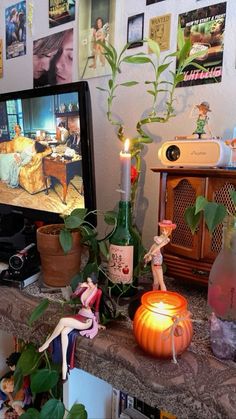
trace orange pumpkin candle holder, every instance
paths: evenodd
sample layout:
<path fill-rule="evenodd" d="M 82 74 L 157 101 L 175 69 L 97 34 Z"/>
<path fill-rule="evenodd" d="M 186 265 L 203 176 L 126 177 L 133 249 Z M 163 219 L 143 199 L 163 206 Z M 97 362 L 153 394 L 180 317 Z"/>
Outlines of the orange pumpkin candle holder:
<path fill-rule="evenodd" d="M 141 305 L 136 312 L 134 317 L 133 326 L 134 334 L 137 342 L 142 348 L 142 349 L 150 354 L 159 358 L 172 358 L 176 362 L 175 356 L 183 352 L 189 345 L 193 336 L 192 322 L 190 318 L 190 314 L 187 309 L 187 302 L 184 297 L 174 292 L 157 290 L 148 292 L 143 295 L 141 301 Z"/>

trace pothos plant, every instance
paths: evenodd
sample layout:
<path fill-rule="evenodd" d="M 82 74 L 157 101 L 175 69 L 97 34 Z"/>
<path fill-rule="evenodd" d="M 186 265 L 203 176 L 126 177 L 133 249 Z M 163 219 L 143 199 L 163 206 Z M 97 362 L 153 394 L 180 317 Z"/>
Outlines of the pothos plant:
<path fill-rule="evenodd" d="M 178 34 L 177 51 L 164 56 L 161 54 L 159 44 L 150 38 L 146 41 L 152 54 L 148 55 L 142 52 L 131 55 L 127 55 L 130 43 L 127 43 L 119 53 L 111 43 L 104 43 L 97 41 L 103 48 L 105 58 L 110 67 L 111 73 L 111 77 L 108 79 L 107 88 L 96 87 L 107 95 L 107 110 L 106 115 L 108 120 L 116 129 L 116 133 L 119 140 L 123 143 L 126 139 L 125 126 L 123 121 L 114 117 L 114 103 L 118 96 L 118 90 L 121 88 L 131 88 L 139 83 L 133 80 L 120 82 L 120 76 L 124 71 L 123 69 L 125 64 L 149 65 L 152 71 L 152 76 L 150 80 L 145 80 L 144 83 L 148 88 L 146 91 L 151 99 L 151 105 L 150 110 L 144 118 L 140 118 L 136 124 L 137 135 L 130 140 L 130 150 L 132 158 L 131 177 L 132 186 L 131 191 L 131 202 L 134 207 L 137 188 L 141 170 L 141 153 L 145 145 L 154 142 L 146 130 L 147 125 L 153 123 L 165 123 L 175 116 L 174 105 L 175 98 L 174 95 L 176 87 L 184 78 L 184 70 L 189 64 L 205 71 L 207 70 L 195 60 L 202 55 L 202 51 L 190 55 L 191 45 L 190 39 L 185 39 L 182 31 L 179 27 Z M 177 58 L 178 66 L 175 72 L 170 69 L 174 58 Z M 164 95 L 165 99 L 165 107 L 164 111 L 160 112 L 160 102 Z"/>
<path fill-rule="evenodd" d="M 184 217 L 185 221 L 190 228 L 193 235 L 195 233 L 200 223 L 203 216 L 205 222 L 210 233 L 212 233 L 218 225 L 222 223 L 224 219 L 228 216 L 236 218 L 236 191 L 233 190 L 229 192 L 232 203 L 234 209 L 231 213 L 226 206 L 221 203 L 213 202 L 215 201 L 209 201 L 203 196 L 198 196 L 195 201 L 194 205 L 190 206 L 185 210 Z"/>

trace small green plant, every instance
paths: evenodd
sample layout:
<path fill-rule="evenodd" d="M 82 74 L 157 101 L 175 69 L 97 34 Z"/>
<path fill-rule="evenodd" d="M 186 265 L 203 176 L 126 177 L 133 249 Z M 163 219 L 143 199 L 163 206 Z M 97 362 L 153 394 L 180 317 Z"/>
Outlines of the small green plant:
<path fill-rule="evenodd" d="M 234 211 L 230 212 L 223 204 L 212 201 L 208 201 L 204 196 L 198 196 L 194 205 L 189 207 L 185 210 L 184 217 L 185 221 L 191 230 L 192 234 L 194 234 L 201 221 L 202 215 L 210 233 L 212 233 L 215 229 L 225 218 L 228 215 L 232 217 L 236 217 L 236 191 L 232 190 L 230 193 L 231 200 L 234 207 Z"/>
<path fill-rule="evenodd" d="M 46 419 L 50 418 L 57 419 L 87 419 L 87 413 L 84 406 L 81 404 L 75 403 L 68 412 L 66 409 L 62 401 L 62 384 L 59 371 L 60 366 L 54 364 L 46 352 L 40 354 L 33 343 L 23 343 L 21 350 L 21 355 L 17 363 L 14 375 L 14 389 L 16 392 L 22 388 L 24 376 L 29 376 L 30 380 L 30 388 L 35 399 L 37 395 L 46 394 L 46 401 L 40 408 L 32 407 L 28 409 L 21 416 L 22 419 Z M 32 313 L 29 320 L 30 327 L 45 311 L 49 303 L 47 298 L 40 303 Z"/>

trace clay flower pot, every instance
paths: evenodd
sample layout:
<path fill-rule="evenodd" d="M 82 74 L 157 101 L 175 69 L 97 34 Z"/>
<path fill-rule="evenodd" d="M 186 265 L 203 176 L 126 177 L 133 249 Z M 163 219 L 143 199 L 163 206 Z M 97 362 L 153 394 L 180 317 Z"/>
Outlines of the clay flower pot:
<path fill-rule="evenodd" d="M 37 247 L 40 254 L 42 272 L 43 274 L 43 280 L 46 285 L 57 287 L 63 287 L 69 285 L 72 278 L 80 271 L 81 257 L 81 248 L 80 235 L 79 231 L 72 232 L 73 242 L 71 250 L 66 255 L 64 252 L 60 244 L 59 239 L 60 230 L 63 228 L 63 224 L 53 224 L 44 226 L 37 229 Z"/>

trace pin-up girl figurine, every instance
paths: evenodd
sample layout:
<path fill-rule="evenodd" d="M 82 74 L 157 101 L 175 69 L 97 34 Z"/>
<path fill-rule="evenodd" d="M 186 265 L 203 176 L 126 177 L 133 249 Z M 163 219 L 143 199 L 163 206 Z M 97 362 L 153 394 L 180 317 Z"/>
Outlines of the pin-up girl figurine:
<path fill-rule="evenodd" d="M 74 330 L 78 330 L 80 335 L 85 336 L 91 339 L 95 337 L 99 328 L 104 328 L 104 326 L 99 325 L 99 307 L 102 294 L 102 290 L 97 285 L 97 277 L 95 273 L 91 273 L 86 282 L 80 283 L 72 295 L 72 298 L 80 297 L 82 305 L 82 307 L 77 314 L 68 316 L 61 318 L 51 335 L 39 349 L 39 353 L 47 349 L 52 341 L 59 336 L 61 337 L 62 365 L 62 380 L 66 380 L 68 368 L 67 361 L 67 353 L 69 341 L 68 334 Z"/>
<path fill-rule="evenodd" d="M 154 243 L 149 250 L 144 256 L 144 260 L 145 264 L 151 261 L 151 265 L 153 278 L 153 290 L 158 290 L 159 288 L 162 290 L 167 290 L 164 282 L 162 265 L 163 259 L 161 252 L 161 248 L 170 242 L 170 238 L 169 237 L 174 229 L 176 228 L 176 224 L 175 224 L 170 220 L 163 220 L 158 223 L 160 227 L 160 236 L 154 236 Z"/>

